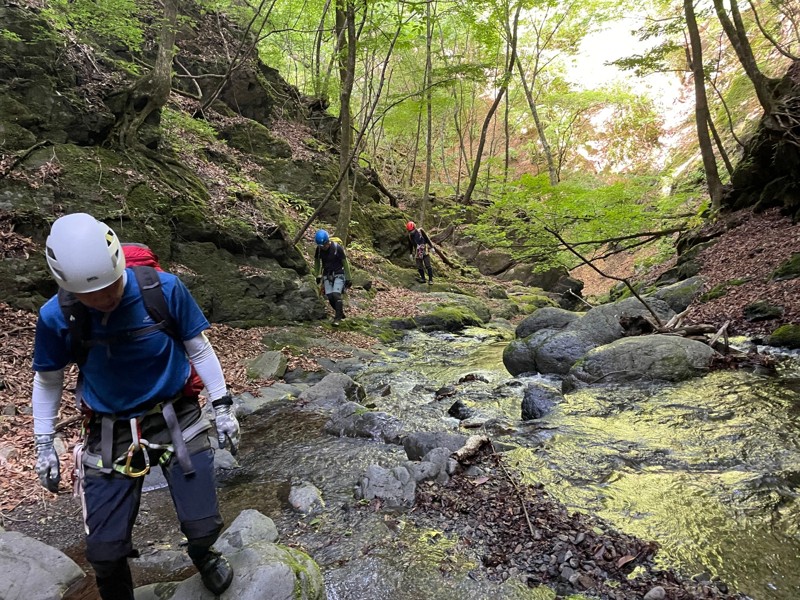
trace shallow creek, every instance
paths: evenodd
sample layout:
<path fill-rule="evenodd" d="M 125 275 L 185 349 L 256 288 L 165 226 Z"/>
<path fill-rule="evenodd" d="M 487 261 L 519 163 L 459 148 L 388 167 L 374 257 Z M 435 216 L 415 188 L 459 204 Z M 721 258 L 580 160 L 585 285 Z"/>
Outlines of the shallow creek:
<path fill-rule="evenodd" d="M 661 562 L 690 576 L 705 571 L 758 600 L 790 600 L 800 595 L 800 504 L 797 500 L 800 483 L 800 372 L 798 361 L 782 367 L 778 377 L 739 372 L 721 372 L 679 385 L 622 390 L 591 389 L 569 395 L 550 414 L 533 424 L 518 421 L 523 386 L 516 385 L 501 365 L 505 342 L 477 329 L 468 336 L 410 334 L 402 344 L 344 369 L 367 389 L 369 403 L 404 420 L 409 430 L 455 429 L 455 421 L 447 417 L 447 409 L 462 393 L 488 414 L 506 420 L 512 428 L 501 440 L 514 446 L 511 463 L 531 482 L 543 482 L 551 494 L 572 508 L 597 514 L 622 531 L 661 543 Z M 320 433 L 325 418 L 302 416 L 277 406 L 248 422 L 251 450 L 242 457 L 243 470 L 226 485 L 222 503 L 233 516 L 246 507 L 258 508 L 281 524 L 296 520 L 284 507 L 289 484 L 306 479 L 322 490 L 329 507 L 352 503 L 353 485 L 370 463 L 391 466 L 405 460 L 400 448 L 363 440 L 342 440 Z M 341 561 L 364 542 L 351 532 L 314 557 L 321 563 Z M 460 394 L 436 401 L 435 391 L 445 385 L 454 385 Z M 479 375 L 478 381 L 455 385 L 468 374 Z"/>
<path fill-rule="evenodd" d="M 660 562 L 688 576 L 706 571 L 756 600 L 794 600 L 800 596 L 800 356 L 783 366 L 776 377 L 742 372 L 720 372 L 679 385 L 610 390 L 597 388 L 571 394 L 547 416 L 526 424 L 518 419 L 526 378 L 511 379 L 501 363 L 508 333 L 472 329 L 463 335 L 409 333 L 401 343 L 336 364 L 366 388 L 368 405 L 399 417 L 410 431 L 459 431 L 459 423 L 447 414 L 456 399 L 465 399 L 485 417 L 503 425 L 489 435 L 511 447 L 508 463 L 530 482 L 541 482 L 552 495 L 573 509 L 597 514 L 619 530 L 660 543 Z M 227 523 L 243 509 L 255 508 L 275 520 L 282 542 L 302 547 L 322 566 L 329 600 L 501 598 L 553 598 L 547 594 L 463 578 L 443 579 L 435 565 L 441 546 L 431 542 L 435 534 L 405 528 L 402 515 L 379 514 L 357 506 L 352 491 L 369 464 L 391 467 L 406 461 L 402 448 L 369 440 L 332 437 L 322 431 L 327 416 L 300 411 L 287 398 L 244 420 L 245 439 L 239 457 L 241 468 L 222 479 L 220 501 Z M 293 512 L 286 503 L 290 487 L 306 480 L 321 490 L 327 508 L 311 518 Z M 173 522 L 166 489 L 145 494 L 141 529 Z M 453 394 L 436 394 L 446 385 Z"/>

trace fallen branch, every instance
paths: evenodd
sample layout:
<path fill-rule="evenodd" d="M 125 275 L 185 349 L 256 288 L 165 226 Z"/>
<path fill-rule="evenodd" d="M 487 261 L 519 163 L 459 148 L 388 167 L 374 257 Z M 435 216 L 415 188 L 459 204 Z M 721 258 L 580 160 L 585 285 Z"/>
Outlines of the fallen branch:
<path fill-rule="evenodd" d="M 451 456 L 459 462 L 461 462 L 476 455 L 484 445 L 491 443 L 488 437 L 484 436 L 473 435 L 468 438 L 463 446 L 458 450 L 452 453 Z"/>
<path fill-rule="evenodd" d="M 581 260 L 581 261 L 603 277 L 624 283 L 629 290 L 643 305 L 653 317 L 659 328 L 663 328 L 663 324 L 661 320 L 652 308 L 639 294 L 626 278 L 621 278 L 604 273 L 589 260 L 581 254 L 556 231 L 549 227 L 545 226 L 544 229 L 549 233 L 558 239 L 559 242 L 569 251 Z"/>

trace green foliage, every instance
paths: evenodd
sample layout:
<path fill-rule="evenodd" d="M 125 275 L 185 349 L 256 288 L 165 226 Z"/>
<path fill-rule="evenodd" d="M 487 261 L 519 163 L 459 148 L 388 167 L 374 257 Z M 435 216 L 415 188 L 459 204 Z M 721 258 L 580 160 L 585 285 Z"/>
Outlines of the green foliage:
<path fill-rule="evenodd" d="M 72 31 L 83 39 L 93 39 L 109 45 L 121 45 L 130 51 L 139 51 L 145 37 L 138 17 L 143 14 L 158 14 L 149 0 L 104 0 L 100 2 L 92 0 L 50 0 L 42 13 L 59 31 Z"/>
<path fill-rule="evenodd" d="M 214 127 L 206 120 L 193 118 L 189 114 L 171 109 L 166 107 L 162 112 L 161 119 L 162 132 L 165 139 L 176 152 L 188 152 L 193 153 L 201 149 L 205 146 L 220 143 L 217 139 L 217 133 Z"/>
<path fill-rule="evenodd" d="M 489 246 L 508 249 L 515 258 L 524 259 L 536 258 L 542 268 L 558 265 L 573 267 L 578 260 L 560 245 L 558 241 L 547 229 L 558 232 L 584 256 L 591 256 L 592 252 L 603 245 L 603 240 L 636 233 L 664 229 L 667 217 L 687 198 L 662 195 L 658 179 L 651 177 L 630 177 L 617 183 L 605 184 L 594 176 L 577 177 L 552 187 L 546 175 L 524 176 L 507 187 L 505 194 L 493 202 L 479 215 L 477 224 L 467 227 L 467 232 Z"/>
<path fill-rule="evenodd" d="M 7 41 L 12 42 L 19 42 L 23 40 L 19 35 L 14 32 L 10 31 L 6 29 L 0 28 L 0 38 Z"/>

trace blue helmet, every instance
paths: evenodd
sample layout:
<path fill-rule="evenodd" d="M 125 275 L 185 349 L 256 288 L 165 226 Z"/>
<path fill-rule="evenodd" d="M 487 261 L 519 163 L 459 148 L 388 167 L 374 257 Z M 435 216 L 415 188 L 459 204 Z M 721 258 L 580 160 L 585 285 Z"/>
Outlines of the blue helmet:
<path fill-rule="evenodd" d="M 319 247 L 329 242 L 329 236 L 328 232 L 323 229 L 321 229 L 316 232 L 315 237 L 315 242 Z"/>

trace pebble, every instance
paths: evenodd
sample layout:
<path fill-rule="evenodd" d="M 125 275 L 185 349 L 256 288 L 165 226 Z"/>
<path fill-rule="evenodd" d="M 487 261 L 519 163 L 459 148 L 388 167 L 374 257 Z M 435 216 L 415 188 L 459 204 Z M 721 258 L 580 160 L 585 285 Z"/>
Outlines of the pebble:
<path fill-rule="evenodd" d="M 644 597 L 643 600 L 664 600 L 666 597 L 666 592 L 664 588 L 660 586 L 656 586 L 649 591 Z"/>

